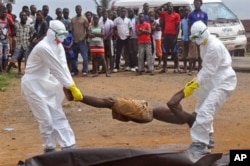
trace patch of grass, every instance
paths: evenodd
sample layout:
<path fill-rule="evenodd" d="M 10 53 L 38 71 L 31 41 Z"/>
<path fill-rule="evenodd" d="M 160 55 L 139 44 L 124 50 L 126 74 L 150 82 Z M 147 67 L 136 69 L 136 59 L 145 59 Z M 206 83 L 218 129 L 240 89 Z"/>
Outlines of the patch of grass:
<path fill-rule="evenodd" d="M 11 73 L 5 73 L 7 74 L 0 75 L 0 91 L 5 91 L 13 78 L 15 77 L 15 74 L 10 72 Z"/>

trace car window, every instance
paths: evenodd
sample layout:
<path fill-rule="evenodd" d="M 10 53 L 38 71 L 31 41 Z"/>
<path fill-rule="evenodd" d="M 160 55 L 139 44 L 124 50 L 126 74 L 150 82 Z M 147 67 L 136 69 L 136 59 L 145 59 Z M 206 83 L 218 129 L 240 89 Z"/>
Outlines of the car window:
<path fill-rule="evenodd" d="M 234 21 L 238 20 L 235 14 L 227 7 L 222 3 L 203 3 L 201 9 L 202 7 L 202 10 L 206 12 L 208 15 L 208 19 L 211 21 L 220 21 L 227 20 L 225 21 L 232 20 L 236 20 Z"/>

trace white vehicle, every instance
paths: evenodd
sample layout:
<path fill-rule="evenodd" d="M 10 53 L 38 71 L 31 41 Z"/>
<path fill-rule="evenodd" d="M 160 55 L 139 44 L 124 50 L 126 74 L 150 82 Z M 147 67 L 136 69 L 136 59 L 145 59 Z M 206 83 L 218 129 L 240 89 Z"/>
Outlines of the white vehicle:
<path fill-rule="evenodd" d="M 241 22 L 235 14 L 220 0 L 203 0 L 203 4 L 200 8 L 208 14 L 208 28 L 210 33 L 218 37 L 222 41 L 229 51 L 235 51 L 240 52 L 243 57 L 246 46 L 247 40 L 244 27 Z M 155 7 L 161 6 L 167 2 L 166 0 L 117 0 L 112 2 L 110 7 L 120 7 L 133 8 L 140 12 L 141 12 L 144 3 L 148 3 L 151 10 Z M 191 11 L 194 10 L 193 0 L 168 0 L 173 3 L 175 11 L 178 12 L 180 7 L 188 6 Z"/>

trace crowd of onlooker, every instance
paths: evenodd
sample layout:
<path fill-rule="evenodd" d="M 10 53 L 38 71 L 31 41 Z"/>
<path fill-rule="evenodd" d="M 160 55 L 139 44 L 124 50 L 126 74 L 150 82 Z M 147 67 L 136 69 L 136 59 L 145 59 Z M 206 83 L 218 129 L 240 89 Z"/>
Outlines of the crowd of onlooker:
<path fill-rule="evenodd" d="M 190 10 L 186 7 L 175 10 L 173 4 L 169 2 L 157 8 L 151 9 L 148 3 L 143 4 L 143 10 L 140 14 L 132 8 L 128 8 L 120 7 L 109 10 L 104 9 L 97 5 L 96 14 L 89 11 L 83 14 L 81 5 L 75 5 L 75 16 L 69 19 L 69 12 L 73 12 L 66 8 L 57 8 L 55 12 L 56 14 L 56 20 L 61 20 L 69 33 L 67 37 L 62 44 L 65 49 L 65 54 L 70 72 L 74 76 L 81 74 L 81 76 L 87 76 L 91 73 L 97 77 L 103 71 L 108 78 L 112 74 L 122 70 L 135 72 L 137 76 L 146 73 L 153 75 L 158 71 L 160 73 L 166 73 L 169 68 L 167 61 L 171 58 L 174 63 L 173 73 L 187 73 L 191 75 L 196 68 L 195 64 L 198 58 L 198 70 L 201 66 L 201 62 L 199 59 L 199 48 L 189 40 L 190 28 L 193 22 L 199 19 L 206 23 L 207 19 L 206 13 L 201 10 L 202 0 L 194 0 L 195 10 L 190 15 Z M 17 14 L 12 14 L 12 4 L 0 4 L 0 72 L 9 72 L 12 67 L 18 67 L 18 73 L 21 73 L 21 64 L 23 57 L 27 60 L 29 54 L 38 42 L 42 40 L 48 29 L 50 20 L 54 20 L 49 14 L 49 5 L 43 5 L 41 10 L 37 9 L 35 5 L 27 6 L 23 6 L 21 12 Z M 80 54 L 82 58 L 82 69 L 79 71 L 78 55 Z M 182 59 L 183 65 L 179 65 L 179 58 L 180 50 L 182 50 Z M 199 15 L 204 14 L 205 17 L 197 18 L 197 11 Z M 181 36 L 181 40 L 178 40 L 178 36 Z M 124 64 L 120 63 L 123 58 Z M 92 67 L 88 66 L 92 63 Z"/>

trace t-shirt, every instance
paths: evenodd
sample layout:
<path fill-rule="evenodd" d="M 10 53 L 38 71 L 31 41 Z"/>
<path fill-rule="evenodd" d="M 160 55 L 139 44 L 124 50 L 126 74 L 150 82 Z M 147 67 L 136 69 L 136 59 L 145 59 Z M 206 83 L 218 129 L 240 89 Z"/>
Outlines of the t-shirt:
<path fill-rule="evenodd" d="M 21 49 L 19 48 L 27 49 L 30 45 L 30 38 L 35 32 L 34 26 L 29 24 L 22 25 L 20 22 L 16 22 L 15 24 L 16 34 L 16 48 Z"/>
<path fill-rule="evenodd" d="M 101 21 L 100 19 L 98 25 L 103 28 L 104 33 L 103 31 L 104 37 L 106 39 L 112 39 L 112 35 L 114 24 L 112 20 L 108 19 L 104 22 L 103 19 Z"/>
<path fill-rule="evenodd" d="M 174 12 L 170 14 L 164 11 L 162 12 L 161 12 L 160 16 L 160 20 L 163 21 L 164 21 L 163 31 L 162 31 L 164 35 L 168 34 L 169 35 L 173 35 L 177 34 L 176 30 L 176 26 L 179 25 L 180 21 L 180 16 L 179 14 Z"/>
<path fill-rule="evenodd" d="M 194 22 L 199 21 L 201 21 L 207 25 L 208 18 L 207 13 L 201 10 L 198 11 L 194 10 L 194 11 L 190 13 L 188 17 L 189 25 L 190 26 L 192 26 Z"/>
<path fill-rule="evenodd" d="M 0 41 L 4 41 L 8 39 L 8 21 L 6 17 L 4 20 L 0 19 Z"/>
<path fill-rule="evenodd" d="M 162 35 L 162 31 L 160 30 L 155 30 L 152 36 L 154 39 L 161 39 Z M 155 26 L 160 26 L 160 22 L 159 21 L 160 19 L 159 18 L 155 20 L 154 23 L 155 24 L 157 25 Z"/>
<path fill-rule="evenodd" d="M 114 20 L 114 26 L 117 27 L 118 34 L 121 40 L 123 40 L 127 39 L 127 38 L 130 34 L 129 35 L 130 31 L 130 28 L 132 28 L 131 22 L 128 18 L 124 18 L 118 17 Z"/>
<path fill-rule="evenodd" d="M 144 14 L 144 21 L 149 23 L 150 21 L 149 15 L 148 14 Z"/>
<path fill-rule="evenodd" d="M 89 46 L 104 46 L 103 41 L 104 40 L 100 37 L 93 37 L 95 38 L 90 38 L 89 41 Z M 93 33 L 96 33 L 101 34 L 102 32 L 102 27 L 98 26 L 97 27 L 92 26 L 88 28 L 90 29 L 89 30 Z"/>
<path fill-rule="evenodd" d="M 82 16 L 78 17 L 79 16 L 74 16 L 76 17 L 73 17 L 71 21 L 72 25 L 72 33 L 74 38 L 74 42 L 78 43 L 79 42 L 84 40 L 86 36 L 86 31 L 89 24 L 86 18 L 87 17 Z"/>
<path fill-rule="evenodd" d="M 65 38 L 62 44 L 66 46 L 69 46 L 73 40 L 73 37 L 71 33 L 68 33 L 67 37 Z"/>
<path fill-rule="evenodd" d="M 67 37 L 65 38 L 62 44 L 65 46 L 69 46 L 73 40 L 73 37 L 71 33 L 68 33 Z M 66 57 L 67 59 L 71 59 L 74 58 L 74 54 L 73 49 L 71 46 L 68 50 L 67 48 L 65 52 L 66 53 Z"/>
<path fill-rule="evenodd" d="M 137 35 L 136 32 L 135 27 L 137 23 L 137 18 L 135 17 L 131 18 L 129 18 L 131 22 L 132 28 L 132 34 L 130 39 L 137 39 Z"/>
<path fill-rule="evenodd" d="M 189 41 L 189 36 L 188 23 L 188 19 L 187 18 L 183 18 L 181 21 L 182 36 L 182 40 L 185 41 Z"/>
<path fill-rule="evenodd" d="M 11 14 L 7 13 L 6 17 L 7 16 L 9 26 L 8 27 L 8 33 L 9 35 L 12 34 L 12 31 L 15 23 L 14 22 L 13 18 Z"/>
<path fill-rule="evenodd" d="M 140 44 L 147 43 L 151 43 L 151 39 L 150 34 L 142 33 L 144 34 L 139 34 L 137 37 L 139 45 Z M 139 29 L 148 30 L 151 28 L 150 24 L 147 22 L 143 22 L 141 25 L 140 23 L 136 25 L 136 30 L 138 31 Z"/>
<path fill-rule="evenodd" d="M 46 21 L 49 26 L 50 21 L 54 19 L 50 16 L 48 15 L 43 18 L 46 20 Z"/>
<path fill-rule="evenodd" d="M 64 24 L 67 31 L 71 31 L 71 29 L 70 20 L 67 20 L 63 18 L 59 19 L 60 18 L 56 18 L 55 20 L 59 20 L 60 21 Z"/>

